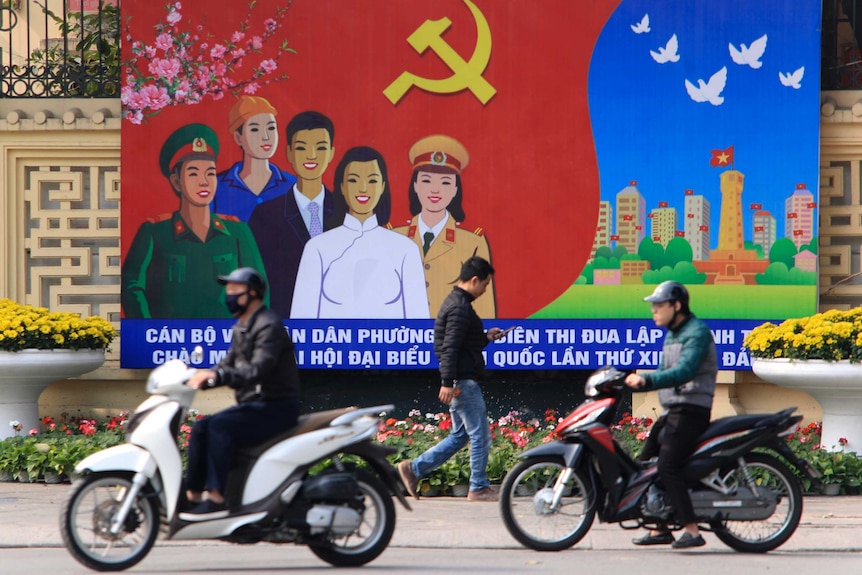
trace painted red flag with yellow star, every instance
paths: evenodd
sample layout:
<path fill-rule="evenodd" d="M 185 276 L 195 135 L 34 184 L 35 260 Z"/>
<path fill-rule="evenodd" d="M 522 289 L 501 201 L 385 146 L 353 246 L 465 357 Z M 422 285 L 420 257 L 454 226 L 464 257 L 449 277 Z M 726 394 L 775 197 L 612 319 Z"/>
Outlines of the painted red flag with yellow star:
<path fill-rule="evenodd" d="M 734 160 L 733 159 L 734 147 L 732 145 L 723 150 L 712 150 L 711 153 L 710 165 L 713 167 L 732 166 Z"/>

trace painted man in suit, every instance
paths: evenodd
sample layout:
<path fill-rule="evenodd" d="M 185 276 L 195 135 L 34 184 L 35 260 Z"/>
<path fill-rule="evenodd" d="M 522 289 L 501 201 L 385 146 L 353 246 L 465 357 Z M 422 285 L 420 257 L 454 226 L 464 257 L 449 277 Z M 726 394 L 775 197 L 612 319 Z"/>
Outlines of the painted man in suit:
<path fill-rule="evenodd" d="M 422 254 L 431 316 L 435 317 L 444 300 L 457 282 L 462 264 L 474 255 L 491 262 L 489 245 L 481 227 L 471 231 L 458 227 L 465 217 L 462 205 L 461 171 L 469 164 L 469 155 L 465 147 L 458 141 L 446 135 L 433 135 L 418 140 L 410 149 L 408 155 L 413 168 L 413 175 L 408 195 L 411 212 L 414 216 L 407 226 L 398 227 L 395 231 L 405 234 L 418 245 Z M 474 309 L 481 318 L 496 318 L 496 306 L 493 279 L 487 289 L 487 295 L 474 303 Z"/>
<path fill-rule="evenodd" d="M 307 111 L 296 115 L 286 126 L 287 149 L 285 154 L 297 177 L 297 181 L 291 192 L 262 204 L 255 209 L 249 221 L 252 232 L 257 240 L 270 286 L 271 307 L 283 317 L 290 317 L 297 273 L 304 246 L 309 239 L 340 224 L 336 215 L 332 193 L 322 184 L 322 178 L 334 155 L 334 125 L 327 116 L 315 111 Z"/>

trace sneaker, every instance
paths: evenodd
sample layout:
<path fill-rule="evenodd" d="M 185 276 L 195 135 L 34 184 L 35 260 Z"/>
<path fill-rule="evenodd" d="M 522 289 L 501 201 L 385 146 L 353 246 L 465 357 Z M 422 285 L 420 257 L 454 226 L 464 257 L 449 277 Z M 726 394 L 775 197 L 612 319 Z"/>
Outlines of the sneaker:
<path fill-rule="evenodd" d="M 487 487 L 480 490 L 468 491 L 467 498 L 469 501 L 490 502 L 494 502 L 498 501 L 498 494 L 494 490 L 489 487 Z"/>
<path fill-rule="evenodd" d="M 634 538 L 632 541 L 633 544 L 641 546 L 662 545 L 666 545 L 673 544 L 675 540 L 672 534 L 668 531 L 664 531 L 657 534 L 648 533 L 640 538 Z"/>
<path fill-rule="evenodd" d="M 184 521 L 202 521 L 222 518 L 228 516 L 229 512 L 225 503 L 217 503 L 211 500 L 205 500 L 187 512 L 180 513 L 179 518 Z"/>
<path fill-rule="evenodd" d="M 408 493 L 418 501 L 419 497 L 417 490 L 418 484 L 418 479 L 412 469 L 411 461 L 407 460 L 399 463 L 397 467 L 399 475 Z"/>
<path fill-rule="evenodd" d="M 705 545 L 705 541 L 701 535 L 693 536 L 686 531 L 680 538 L 672 543 L 672 548 L 677 549 L 683 549 L 703 546 Z"/>

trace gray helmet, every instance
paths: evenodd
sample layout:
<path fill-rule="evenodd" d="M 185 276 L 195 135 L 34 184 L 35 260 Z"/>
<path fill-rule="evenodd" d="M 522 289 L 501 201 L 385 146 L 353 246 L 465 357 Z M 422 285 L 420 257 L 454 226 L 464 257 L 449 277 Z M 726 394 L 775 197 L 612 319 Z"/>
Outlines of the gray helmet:
<path fill-rule="evenodd" d="M 258 293 L 261 299 L 264 297 L 267 287 L 266 281 L 261 273 L 255 269 L 250 267 L 243 267 L 235 270 L 228 275 L 224 276 L 218 276 L 218 282 L 223 285 L 229 283 L 241 283 L 246 285 Z"/>
<path fill-rule="evenodd" d="M 689 294 L 686 288 L 680 283 L 673 281 L 665 281 L 658 285 L 654 290 L 652 294 L 644 298 L 644 302 L 659 303 L 669 301 L 680 301 L 683 310 L 687 310 L 689 305 Z"/>

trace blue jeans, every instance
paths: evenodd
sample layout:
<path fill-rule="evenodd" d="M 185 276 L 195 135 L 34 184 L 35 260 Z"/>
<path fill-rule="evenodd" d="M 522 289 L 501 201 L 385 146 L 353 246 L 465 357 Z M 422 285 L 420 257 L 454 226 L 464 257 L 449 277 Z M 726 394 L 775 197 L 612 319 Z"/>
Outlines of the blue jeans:
<path fill-rule="evenodd" d="M 450 434 L 439 443 L 412 461 L 412 469 L 417 478 L 423 477 L 444 463 L 470 442 L 470 466 L 471 470 L 470 491 L 477 491 L 488 487 L 490 483 L 487 477 L 487 465 L 491 440 L 486 405 L 479 384 L 474 380 L 458 380 L 457 387 L 460 394 L 451 401 L 450 410 L 453 425 Z"/>

